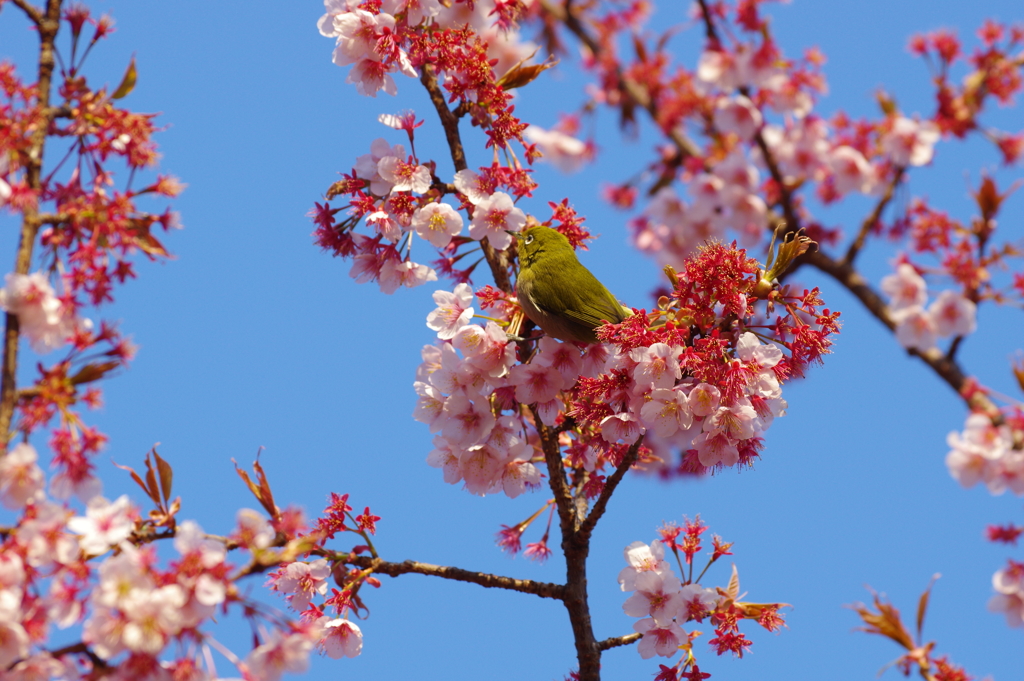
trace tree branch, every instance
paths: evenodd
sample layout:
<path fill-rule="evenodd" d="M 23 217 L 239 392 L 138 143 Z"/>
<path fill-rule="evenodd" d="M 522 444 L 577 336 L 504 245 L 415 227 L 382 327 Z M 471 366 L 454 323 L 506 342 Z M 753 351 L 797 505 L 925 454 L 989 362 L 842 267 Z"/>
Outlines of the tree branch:
<path fill-rule="evenodd" d="M 880 218 L 882 213 L 894 196 L 895 190 L 904 176 L 906 167 L 899 167 L 887 187 L 885 192 L 870 215 L 864 220 L 858 233 L 842 260 L 843 263 L 852 264 L 863 247 L 868 234 Z"/>
<path fill-rule="evenodd" d="M 48 0 L 45 18 L 37 10 L 25 1 L 14 0 L 17 5 L 32 17 L 37 27 L 40 44 L 37 90 L 37 107 L 43 112 L 47 120 L 33 131 L 25 168 L 26 183 L 30 189 L 37 191 L 41 188 L 41 173 L 46 139 L 53 113 L 49 106 L 52 77 L 55 66 L 54 45 L 59 28 L 61 0 Z M 17 398 L 16 376 L 20 328 L 18 317 L 10 313 L 5 313 L 5 323 L 3 356 L 0 362 L 0 448 L 5 454 L 10 438 L 10 430 Z M 14 272 L 18 274 L 27 274 L 31 266 L 34 243 L 39 226 L 38 209 L 33 203 L 25 207 Z"/>
<path fill-rule="evenodd" d="M 421 68 L 421 82 L 427 90 L 440 119 L 448 144 L 456 172 L 468 169 L 465 153 L 459 130 L 459 119 L 448 107 L 443 93 L 430 65 L 425 63 Z M 491 271 L 496 286 L 506 293 L 512 293 L 513 289 L 508 273 L 508 258 L 504 252 L 495 250 L 486 237 L 479 242 Z"/>
<path fill-rule="evenodd" d="M 577 533 L 581 540 L 588 539 L 597 523 L 605 512 L 609 500 L 625 474 L 638 458 L 638 452 L 643 440 L 642 435 L 629 449 L 614 473 L 607 479 L 600 495 L 590 513 L 581 525 Z"/>
<path fill-rule="evenodd" d="M 399 563 L 389 562 L 364 556 L 346 558 L 344 562 L 363 569 L 372 569 L 374 573 L 397 577 L 403 574 L 418 574 L 477 584 L 486 588 L 498 588 L 526 593 L 545 598 L 564 600 L 565 585 L 523 580 L 486 573 L 476 572 L 453 567 L 435 565 L 409 560 Z"/>
<path fill-rule="evenodd" d="M 618 637 L 609 638 L 602 641 L 598 642 L 598 648 L 603 651 L 611 648 L 628 645 L 634 643 L 642 638 L 642 634 L 638 633 L 631 634 Z"/>
<path fill-rule="evenodd" d="M 13 4 L 23 10 L 32 22 L 38 27 L 41 23 L 43 19 L 41 11 L 36 7 L 25 0 L 10 0 Z"/>

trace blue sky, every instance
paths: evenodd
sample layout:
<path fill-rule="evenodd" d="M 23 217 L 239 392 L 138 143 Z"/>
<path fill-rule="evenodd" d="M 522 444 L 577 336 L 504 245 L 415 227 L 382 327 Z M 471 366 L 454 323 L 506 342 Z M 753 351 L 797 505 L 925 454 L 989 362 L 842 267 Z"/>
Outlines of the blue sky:
<path fill-rule="evenodd" d="M 330 59 L 332 42 L 316 33 L 320 3 L 140 3 L 121 0 L 92 6 L 115 16 L 118 31 L 89 58 L 90 82 L 116 84 L 132 54 L 138 62 L 139 83 L 125 104 L 136 111 L 160 112 L 162 168 L 190 185 L 175 204 L 185 228 L 165 239 L 174 261 L 138 267 L 139 276 L 98 316 L 118 320 L 142 350 L 129 371 L 105 384 L 106 405 L 91 417 L 112 440 L 100 461 L 108 498 L 138 491 L 109 461 L 137 466 L 153 443 L 176 470 L 175 489 L 183 498 L 182 518 L 195 518 L 208 532 L 229 532 L 236 508 L 257 506 L 232 470 L 232 458 L 248 466 L 259 448 L 279 503 L 296 503 L 315 516 L 333 490 L 382 516 L 376 546 L 387 560 L 411 559 L 544 581 L 561 581 L 565 569 L 556 557 L 544 565 L 508 558 L 493 545 L 493 532 L 528 516 L 546 496 L 476 498 L 448 484 L 423 462 L 431 447 L 428 429 L 410 418 L 416 398 L 411 386 L 421 347 L 433 339 L 423 320 L 431 308 L 432 285 L 387 296 L 348 277 L 349 265 L 314 248 L 307 211 L 375 137 L 402 138 L 375 122 L 378 114 L 413 108 L 427 121 L 417 136 L 417 152 L 437 159 L 442 177 L 452 173 L 425 96 L 413 80 L 399 79 L 399 97 L 361 98 Z M 946 435 L 963 425 L 964 408 L 948 388 L 902 351 L 879 323 L 859 311 L 855 300 L 821 276 L 803 271 L 803 282 L 820 286 L 829 307 L 843 311 L 844 330 L 826 364 L 785 389 L 790 413 L 774 423 L 755 470 L 671 485 L 633 475 L 621 486 L 593 541 L 589 578 L 596 634 L 602 638 L 631 632 L 616 580 L 624 545 L 652 539 L 660 523 L 700 513 L 713 532 L 732 542 L 743 589 L 753 601 L 791 602 L 787 629 L 777 636 L 751 629 L 753 653 L 743 660 L 717 659 L 699 643 L 700 665 L 718 678 L 868 679 L 900 652 L 890 642 L 851 631 L 859 621 L 842 605 L 869 598 L 865 584 L 886 593 L 911 620 L 917 597 L 938 571 L 925 635 L 977 677 L 1018 678 L 1021 632 L 985 609 L 992 574 L 1012 552 L 982 540 L 985 524 L 1020 520 L 1020 499 L 960 488 L 945 471 Z M 315 659 L 309 678 L 422 678 L 561 679 L 575 664 L 566 614 L 556 602 L 409 575 L 367 594 L 364 655 L 354 660 Z M 985 16 L 1020 21 L 1024 10 L 1009 0 L 984 3 L 798 0 L 772 8 L 774 30 L 787 55 L 816 44 L 825 54 L 830 91 L 818 111 L 874 115 L 874 90 L 884 86 L 909 114 L 932 111 L 926 68 L 905 51 L 911 33 L 953 26 L 967 39 Z M 650 135 L 623 141 L 607 111 L 598 118 L 599 161 L 570 178 L 540 166 L 540 190 L 527 208 L 543 215 L 545 202 L 568 198 L 601 237 L 583 257 L 585 264 L 630 305 L 645 306 L 658 270 L 626 245 L 625 217 L 608 209 L 597 194 L 601 183 L 628 178 L 652 147 Z M 1001 169 L 991 148 L 973 142 L 940 145 L 934 165 L 913 172 L 907 196 L 923 195 L 958 218 L 972 215 L 968 194 L 982 168 L 992 169 L 1002 185 L 1021 171 Z M 1018 311 L 982 309 L 978 334 L 965 343 L 961 357 L 968 371 L 1006 393 L 1015 394 L 1007 363 L 1024 330 Z M 584 99 L 571 58 L 519 94 L 517 114 L 546 127 Z M 12 56 L 24 71 L 36 48 L 17 11 L 8 4 L 0 15 L 0 56 Z M 629 647 L 604 654 L 605 678 L 645 678 L 658 669 Z M 862 257 L 866 277 L 875 284 L 891 269 L 892 246 L 872 243 Z M 870 206 L 852 200 L 826 216 L 834 224 L 855 225 Z M 1020 242 L 1023 199 L 1013 196 L 1000 223 Z M 689 30 L 674 41 L 691 65 L 701 43 L 700 30 Z M 227 622 L 217 637 L 244 653 L 248 632 Z M 13 221 L 4 215 L 0 261 L 13 264 Z M 989 122 L 1013 130 L 1021 125 L 1018 111 L 993 109 Z M 471 147 L 470 166 L 486 164 L 491 155 Z M 665 22 L 677 20 L 673 3 L 662 3 Z M 727 563 L 710 574 L 723 585 L 728 579 Z"/>

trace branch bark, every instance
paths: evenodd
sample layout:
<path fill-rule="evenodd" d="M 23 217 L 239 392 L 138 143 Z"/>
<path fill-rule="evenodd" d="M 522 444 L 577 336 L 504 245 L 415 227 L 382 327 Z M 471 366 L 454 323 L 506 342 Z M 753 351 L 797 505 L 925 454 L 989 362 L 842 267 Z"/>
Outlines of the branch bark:
<path fill-rule="evenodd" d="M 50 93 L 55 62 L 54 44 L 59 30 L 61 0 L 48 0 L 45 15 L 39 14 L 37 9 L 26 2 L 15 0 L 16 4 L 30 16 L 36 25 L 40 43 L 37 91 L 37 105 L 44 113 L 47 120 L 33 131 L 30 147 L 24 171 L 27 185 L 37 192 L 41 187 L 41 175 L 46 138 L 54 113 L 50 106 Z M 10 430 L 17 398 L 16 376 L 20 333 L 20 324 L 16 315 L 6 312 L 5 319 L 3 357 L 0 363 L 0 449 L 5 455 L 11 435 Z M 29 205 L 24 211 L 14 272 L 23 275 L 29 272 L 35 240 L 40 224 L 38 207 Z"/>
<path fill-rule="evenodd" d="M 441 566 L 409 560 L 399 563 L 390 562 L 365 556 L 345 559 L 346 563 L 364 569 L 372 568 L 374 574 L 383 574 L 394 577 L 405 574 L 418 574 L 477 584 L 486 588 L 498 588 L 530 594 L 545 598 L 563 600 L 565 596 L 565 586 L 558 584 L 538 582 L 518 579 L 446 566 Z"/>

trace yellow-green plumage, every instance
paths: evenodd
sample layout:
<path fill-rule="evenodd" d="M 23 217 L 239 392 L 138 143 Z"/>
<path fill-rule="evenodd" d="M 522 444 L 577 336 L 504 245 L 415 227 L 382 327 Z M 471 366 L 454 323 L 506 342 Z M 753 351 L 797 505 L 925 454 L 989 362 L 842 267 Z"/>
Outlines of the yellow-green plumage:
<path fill-rule="evenodd" d="M 520 270 L 516 285 L 518 299 L 525 315 L 547 334 L 560 340 L 593 343 L 598 341 L 594 330 L 606 322 L 619 323 L 630 314 L 588 269 L 581 264 L 567 238 L 556 230 L 542 226 L 535 226 L 517 235 Z"/>

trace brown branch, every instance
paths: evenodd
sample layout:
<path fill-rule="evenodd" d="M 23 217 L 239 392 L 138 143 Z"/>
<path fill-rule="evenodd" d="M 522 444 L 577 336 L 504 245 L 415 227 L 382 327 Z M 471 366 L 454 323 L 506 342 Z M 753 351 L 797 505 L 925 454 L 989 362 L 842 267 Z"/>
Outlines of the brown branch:
<path fill-rule="evenodd" d="M 25 0 L 11 0 L 13 4 L 22 9 L 33 23 L 38 27 L 43 20 L 42 12 L 36 7 Z"/>
<path fill-rule="evenodd" d="M 638 633 L 631 634 L 618 637 L 609 638 L 602 641 L 598 642 L 598 648 L 603 651 L 612 648 L 627 645 L 634 643 L 642 638 L 642 634 Z"/>
<path fill-rule="evenodd" d="M 526 593 L 545 598 L 560 600 L 564 598 L 565 586 L 558 584 L 547 583 L 518 579 L 446 566 L 441 566 L 409 560 L 399 563 L 389 562 L 364 556 L 346 558 L 344 562 L 363 569 L 372 569 L 375 574 L 382 574 L 394 577 L 405 574 L 418 574 L 477 584 L 486 588 L 498 588 Z"/>
<path fill-rule="evenodd" d="M 52 78 L 55 66 L 54 45 L 60 25 L 61 0 L 48 0 L 45 18 L 37 12 L 33 19 L 37 26 L 40 44 L 37 91 L 37 106 L 45 113 L 47 120 L 33 131 L 29 151 L 26 156 L 25 173 L 26 184 L 33 190 L 41 189 L 41 174 L 46 138 L 54 111 L 49 107 Z M 5 453 L 10 437 L 10 432 L 17 396 L 16 376 L 20 330 L 20 322 L 15 314 L 5 313 L 5 323 L 3 356 L 0 362 L 0 447 Z M 31 266 L 33 248 L 37 232 L 40 225 L 37 206 L 29 205 L 24 209 L 22 225 L 14 272 L 18 274 L 27 274 Z M 36 9 L 27 3 L 14 0 L 17 5 L 32 16 L 30 9 Z"/>
<path fill-rule="evenodd" d="M 868 235 L 880 218 L 882 213 L 894 196 L 896 188 L 904 176 L 906 167 L 899 167 L 896 171 L 893 178 L 887 187 L 885 192 L 878 202 L 870 215 L 864 220 L 858 233 L 842 260 L 843 263 L 852 264 L 863 247 Z"/>
<path fill-rule="evenodd" d="M 628 470 L 637 461 L 639 449 L 643 441 L 642 435 L 628 450 L 622 461 L 611 476 L 607 479 L 600 495 L 593 508 L 578 530 L 578 536 L 582 539 L 588 539 L 597 523 L 605 512 L 609 500 L 618 485 Z"/>
<path fill-rule="evenodd" d="M 459 118 L 449 109 L 443 93 L 430 65 L 425 63 L 421 68 L 421 82 L 427 90 L 431 100 L 439 116 L 448 144 L 456 173 L 468 168 L 459 130 Z M 512 293 L 513 289 L 508 272 L 508 258 L 505 252 L 494 249 L 486 237 L 480 241 L 481 247 L 490 268 L 496 286 L 506 293 Z"/>

